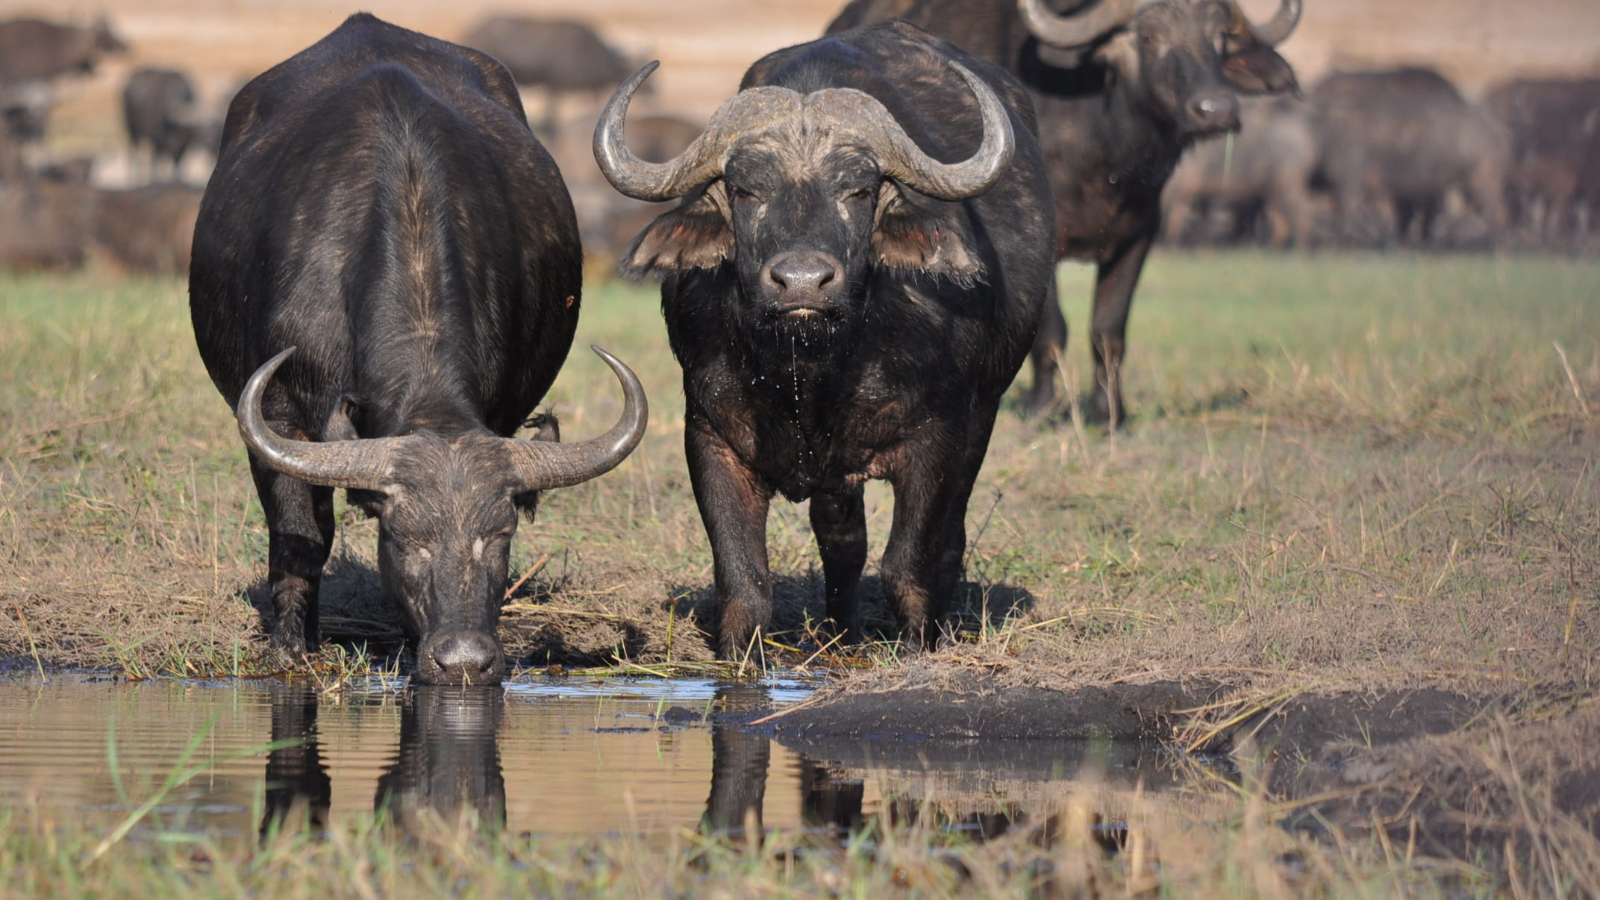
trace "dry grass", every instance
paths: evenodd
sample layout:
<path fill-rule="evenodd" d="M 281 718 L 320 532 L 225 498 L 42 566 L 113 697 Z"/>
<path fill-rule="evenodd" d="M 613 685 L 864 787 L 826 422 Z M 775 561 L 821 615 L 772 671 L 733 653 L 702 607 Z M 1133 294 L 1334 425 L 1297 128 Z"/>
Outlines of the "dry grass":
<path fill-rule="evenodd" d="M 1466 857 L 1430 854 L 1404 816 L 1380 812 L 1373 791 L 1354 785 L 1292 803 L 1277 802 L 1265 787 L 1267 772 L 1247 766 L 1236 784 L 1197 770 L 1195 788 L 1163 792 L 1118 788 L 1087 777 L 1062 798 L 1021 811 L 979 799 L 971 812 L 960 803 L 917 799 L 914 789 L 885 802 L 886 810 L 842 843 L 817 832 L 770 831 L 759 842 L 683 830 L 665 834 L 639 834 L 622 825 L 614 835 L 579 839 L 487 834 L 474 823 L 418 818 L 402 836 L 374 818 L 318 836 L 292 829 L 262 843 L 227 835 L 163 830 L 158 815 L 141 826 L 137 839 L 109 843 L 98 833 L 23 809 L 0 814 L 0 863 L 8 873 L 0 898 L 122 896 L 300 898 L 567 896 L 571 897 L 932 897 L 1123 898 L 1149 896 L 1213 898 L 1434 897 L 1595 897 L 1600 846 L 1592 830 L 1551 802 L 1550 774 L 1529 763 L 1528 746 L 1499 724 L 1480 753 L 1459 757 L 1498 802 L 1463 806 L 1456 817 L 1481 835 L 1503 838 Z M 1283 828 L 1295 814 L 1305 821 L 1336 804 L 1346 812 L 1337 829 Z M 1398 794 L 1414 809 L 1461 794 L 1444 785 L 1424 796 Z M 978 830 L 1000 834 L 987 840 L 973 839 Z M 1108 808 L 1120 813 L 1113 823 L 1101 818 Z"/>
<path fill-rule="evenodd" d="M 1600 626 L 1600 424 L 1587 400 L 1600 397 L 1600 316 L 1589 301 L 1600 267 L 1557 259 L 1208 256 L 1166 255 L 1150 268 L 1134 318 L 1128 386 L 1136 419 L 1115 437 L 1031 423 L 1004 412 L 970 514 L 969 592 L 954 622 L 960 633 L 933 661 L 985 667 L 1004 683 L 1059 684 L 1202 677 L 1271 692 L 1286 684 L 1381 686 L 1431 680 L 1465 690 L 1539 681 L 1593 686 Z M 258 645 L 265 534 L 233 425 L 194 355 L 180 283 L 101 280 L 91 275 L 64 280 L 12 278 L 0 306 L 0 654 L 24 664 L 106 666 L 131 675 L 250 671 Z M 530 667 L 704 662 L 710 559 L 682 466 L 682 395 L 649 290 L 603 284 L 590 290 L 578 346 L 598 341 L 635 365 L 653 398 L 651 431 L 635 457 L 602 480 L 553 494 L 518 538 L 512 570 L 527 577 L 511 594 L 502 624 L 509 649 Z M 820 577 L 803 507 L 777 503 L 768 530 L 780 609 L 769 657 L 896 678 L 896 648 L 815 650 L 805 623 L 820 613 Z M 372 572 L 375 525 L 346 511 L 324 591 L 326 629 L 337 639 L 386 642 L 398 633 Z M 599 362 L 575 351 L 550 399 L 570 436 L 590 435 L 612 420 L 621 401 Z M 886 489 L 873 484 L 867 497 L 873 546 L 879 550 L 893 511 Z M 869 564 L 867 624 L 888 625 Z M 1065 296 L 1081 296 L 1082 270 L 1069 269 Z"/>

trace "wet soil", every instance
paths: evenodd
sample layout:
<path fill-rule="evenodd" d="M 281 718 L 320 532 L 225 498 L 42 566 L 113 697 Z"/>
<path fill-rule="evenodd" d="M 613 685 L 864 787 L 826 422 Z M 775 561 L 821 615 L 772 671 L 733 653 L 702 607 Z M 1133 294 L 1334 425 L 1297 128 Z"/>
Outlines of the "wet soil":
<path fill-rule="evenodd" d="M 1215 700 L 1216 686 L 1174 682 L 1082 688 L 1071 692 L 1034 687 L 1003 687 L 980 674 L 965 674 L 937 687 L 916 686 L 881 692 L 844 692 L 827 695 L 808 705 L 791 710 L 771 723 L 776 735 L 789 740 L 863 739 L 884 742 L 909 739 L 980 739 L 994 741 L 1035 740 L 1081 740 L 1103 736 L 1116 741 L 1164 741 L 1173 738 L 1175 713 Z"/>
<path fill-rule="evenodd" d="M 1511 704 L 1510 698 L 1461 694 L 1432 688 L 1298 696 L 1283 702 L 1262 705 L 1253 715 L 1247 698 L 1231 701 L 1226 687 L 1212 682 L 1184 681 L 1088 686 L 1073 690 L 1007 686 L 975 672 L 952 677 L 938 686 L 916 686 L 884 691 L 836 691 L 789 710 L 769 724 L 780 737 L 796 740 L 843 738 L 889 741 L 906 739 L 1079 740 L 1101 737 L 1119 741 L 1176 743 L 1181 731 L 1205 720 L 1204 711 L 1234 713 L 1238 718 L 1195 749 L 1225 753 L 1246 740 L 1273 753 L 1313 759 L 1359 746 L 1378 747 L 1425 735 L 1447 733 Z"/>
<path fill-rule="evenodd" d="M 1268 701 L 1230 694 L 1224 685 L 1187 682 L 1094 686 L 1072 691 L 1004 686 L 981 674 L 969 673 L 938 685 L 874 691 L 830 690 L 755 727 L 770 728 L 782 745 L 798 753 L 866 767 L 916 769 L 925 773 L 985 771 L 998 783 L 1019 766 L 1025 772 L 1039 742 L 1059 744 L 1054 763 L 1079 775 L 1092 770 L 1101 781 L 1153 790 L 1191 782 L 1175 763 L 1184 757 L 1222 772 L 1225 778 L 1265 792 L 1290 811 L 1281 823 L 1294 831 L 1382 836 L 1426 855 L 1482 863 L 1564 833 L 1600 835 L 1600 699 L 1580 690 L 1550 686 L 1502 694 L 1465 694 L 1432 687 L 1277 696 Z M 946 789 L 961 781 L 959 775 L 941 782 Z"/>

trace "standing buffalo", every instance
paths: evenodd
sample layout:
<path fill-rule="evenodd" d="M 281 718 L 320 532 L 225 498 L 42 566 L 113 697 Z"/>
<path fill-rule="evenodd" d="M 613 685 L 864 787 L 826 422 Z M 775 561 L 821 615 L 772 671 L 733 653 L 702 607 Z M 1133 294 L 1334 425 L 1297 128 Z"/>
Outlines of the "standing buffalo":
<path fill-rule="evenodd" d="M 619 463 L 641 438 L 647 413 L 642 388 L 627 367 L 601 352 L 626 389 L 622 421 L 597 440 L 567 446 L 512 438 L 554 379 L 570 347 L 580 307 L 581 251 L 573 212 L 559 172 L 529 130 L 513 82 L 505 69 L 485 55 L 357 14 L 315 45 L 251 81 L 230 104 L 220 159 L 201 204 L 190 274 L 191 310 L 200 353 L 217 387 L 235 408 L 270 532 L 269 578 L 276 618 L 270 641 L 282 651 L 307 651 L 318 645 L 317 592 L 334 530 L 332 488 L 341 487 L 380 521 L 378 568 L 415 649 L 417 682 L 498 682 L 506 666 L 495 631 L 519 509 L 534 510 L 538 491 L 592 479 Z"/>
<path fill-rule="evenodd" d="M 1315 214 L 1308 187 L 1319 157 L 1310 119 L 1299 101 L 1283 97 L 1244 103 L 1241 114 L 1241 129 L 1236 139 L 1212 138 L 1198 143 L 1185 154 L 1167 183 L 1163 197 L 1164 237 L 1170 242 L 1182 242 L 1196 212 L 1203 216 L 1214 207 L 1224 207 L 1232 214 L 1232 237 L 1239 238 L 1263 216 L 1267 221 L 1269 245 L 1309 247 Z"/>
<path fill-rule="evenodd" d="M 159 162 L 164 159 L 170 161 L 173 178 L 177 178 L 183 156 L 201 135 L 204 123 L 192 84 L 183 73 L 171 70 L 147 68 L 133 72 L 122 93 L 124 122 L 132 151 L 137 155 L 148 145 L 150 157 L 150 171 L 153 176 Z"/>
<path fill-rule="evenodd" d="M 1198 138 L 1238 128 L 1238 92 L 1279 92 L 1296 86 L 1291 67 L 1271 48 L 1286 39 L 1299 21 L 1301 0 L 1284 0 L 1273 20 L 1252 24 L 1232 0 L 1101 0 L 1077 4 L 1064 15 L 1035 0 L 853 0 L 830 27 L 830 31 L 897 15 L 1008 69 L 1028 87 L 1037 110 L 1040 136 L 1055 196 L 1057 255 L 1095 261 L 1098 267 L 1090 334 L 1097 381 L 1084 409 L 1089 420 L 1114 423 L 1122 418 L 1120 376 L 1130 302 L 1146 256 L 1160 226 L 1160 194 L 1184 147 Z M 1058 356 L 1066 341 L 1066 324 L 1052 295 L 1033 350 L 1035 379 L 1028 405 L 1042 409 L 1055 404 Z"/>
<path fill-rule="evenodd" d="M 35 80 L 0 86 L 0 182 L 15 181 L 27 175 L 23 152 L 24 146 L 42 141 L 54 102 L 54 90 L 49 81 Z"/>
<path fill-rule="evenodd" d="M 127 47 L 111 30 L 107 21 L 103 19 L 87 27 L 27 18 L 0 22 L 0 87 L 30 80 L 46 80 L 67 74 L 89 74 L 103 56 L 127 51 Z"/>
<path fill-rule="evenodd" d="M 1600 78 L 1562 80 L 1514 80 L 1489 89 L 1483 102 L 1509 130 L 1512 146 L 1511 197 L 1521 223 L 1551 239 L 1592 226 L 1593 215 L 1600 212 Z"/>
<path fill-rule="evenodd" d="M 964 514 L 1002 396 L 1027 353 L 1052 271 L 1050 194 L 1026 93 L 1004 71 L 906 23 L 896 21 L 781 50 L 758 61 L 688 151 L 668 162 L 651 165 L 629 152 L 623 132 L 627 103 L 654 63 L 620 86 L 595 129 L 595 153 L 604 174 L 623 193 L 642 200 L 684 199 L 646 228 L 622 257 L 624 275 L 663 275 L 663 308 L 670 344 L 685 373 L 687 454 L 691 480 L 714 556 L 720 654 L 726 659 L 748 653 L 770 617 L 771 586 L 764 525 L 772 495 L 811 500 L 810 519 L 823 558 L 828 618 L 854 633 L 859 582 L 867 552 L 862 483 L 887 478 L 895 491 L 894 520 L 882 564 L 883 588 L 907 642 L 922 647 L 936 638 L 939 619 L 956 591 L 965 545 Z"/>
<path fill-rule="evenodd" d="M 1492 237 L 1500 237 L 1505 225 L 1503 197 L 1509 152 L 1505 131 L 1486 112 L 1465 100 L 1450 82 L 1431 69 L 1405 68 L 1389 71 L 1341 72 L 1330 75 L 1313 90 L 1310 101 L 1321 157 L 1318 174 L 1334 195 L 1339 235 L 1347 241 L 1355 237 L 1355 214 L 1367 201 L 1393 212 L 1397 240 L 1408 241 L 1415 221 L 1419 243 L 1431 240 L 1434 221 L 1451 189 L 1462 188 L 1485 221 Z"/>

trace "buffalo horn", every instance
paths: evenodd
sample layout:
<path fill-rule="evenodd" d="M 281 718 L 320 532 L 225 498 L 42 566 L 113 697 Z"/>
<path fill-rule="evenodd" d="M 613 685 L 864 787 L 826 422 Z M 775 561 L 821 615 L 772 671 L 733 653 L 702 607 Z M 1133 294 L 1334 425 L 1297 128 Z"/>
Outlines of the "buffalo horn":
<path fill-rule="evenodd" d="M 264 466 L 312 484 L 342 488 L 378 490 L 388 469 L 388 460 L 396 444 L 405 438 L 388 438 L 323 442 L 294 440 L 280 436 L 264 420 L 261 409 L 261 396 L 276 370 L 297 348 L 291 347 L 274 356 L 257 369 L 246 384 L 237 404 L 236 415 L 241 436 L 249 448 Z"/>
<path fill-rule="evenodd" d="M 851 89 L 822 90 L 807 100 L 818 110 L 853 130 L 864 131 L 885 175 L 917 191 L 942 200 L 959 200 L 979 194 L 991 187 L 1003 173 L 1014 152 L 1015 138 L 1008 114 L 991 87 L 959 63 L 950 62 L 975 95 L 983 126 L 983 138 L 977 150 L 967 161 L 944 164 L 923 152 L 880 102 L 865 93 Z"/>
<path fill-rule="evenodd" d="M 731 136 L 751 130 L 767 121 L 798 110 L 799 96 L 788 89 L 756 88 L 742 91 L 716 111 L 704 132 L 678 157 L 663 163 L 649 163 L 635 156 L 625 142 L 625 119 L 633 94 L 660 63 L 654 60 L 638 70 L 618 87 L 597 122 L 592 148 L 600 170 L 619 192 L 639 200 L 662 201 L 680 197 L 720 176 L 724 152 Z"/>
<path fill-rule="evenodd" d="M 576 444 L 564 444 L 542 441 L 513 440 L 513 459 L 522 491 L 532 491 L 572 486 L 596 477 L 612 469 L 626 458 L 642 440 L 648 416 L 648 405 L 645 393 L 635 374 L 622 362 L 601 348 L 592 345 L 591 349 L 608 365 L 622 384 L 625 402 L 621 418 L 613 427 L 600 437 Z"/>
<path fill-rule="evenodd" d="M 1145 0 L 1100 0 L 1085 11 L 1081 11 L 1066 15 L 1059 15 L 1051 11 L 1042 0 L 1017 0 L 1018 9 L 1028 31 L 1045 44 L 1063 48 L 1076 47 L 1091 43 L 1126 23 Z"/>
<path fill-rule="evenodd" d="M 1252 24 L 1252 30 L 1257 40 L 1271 47 L 1281 43 L 1288 38 L 1298 24 L 1302 10 L 1302 0 L 1282 0 L 1279 9 L 1272 19 L 1260 25 Z"/>

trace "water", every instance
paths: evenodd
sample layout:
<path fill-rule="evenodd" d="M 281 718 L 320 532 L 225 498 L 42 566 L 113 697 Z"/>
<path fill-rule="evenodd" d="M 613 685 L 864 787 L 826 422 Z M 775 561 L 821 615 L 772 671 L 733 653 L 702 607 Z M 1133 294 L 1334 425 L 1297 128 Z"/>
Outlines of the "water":
<path fill-rule="evenodd" d="M 85 676 L 56 676 L 44 681 L 0 681 L 0 806 L 29 809 L 42 820 L 109 829 L 158 792 L 164 778 L 187 767 L 200 774 L 163 796 L 143 830 L 190 830 L 246 838 L 282 817 L 334 827 L 369 817 L 380 807 L 402 824 L 423 813 L 452 818 L 470 810 L 518 834 L 664 833 L 677 829 L 737 830 L 752 819 L 764 828 L 846 830 L 881 812 L 900 822 L 937 808 L 941 825 L 990 833 L 1068 790 L 1090 762 L 1100 784 L 1141 783 L 1148 790 L 1170 780 L 1146 748 L 1070 742 L 814 742 L 788 745 L 735 725 L 737 711 L 785 707 L 805 698 L 807 685 L 784 681 L 737 685 L 702 681 L 552 679 L 494 689 L 404 688 L 400 682 L 372 680 L 330 695 L 309 686 L 266 681 L 121 683 Z"/>

